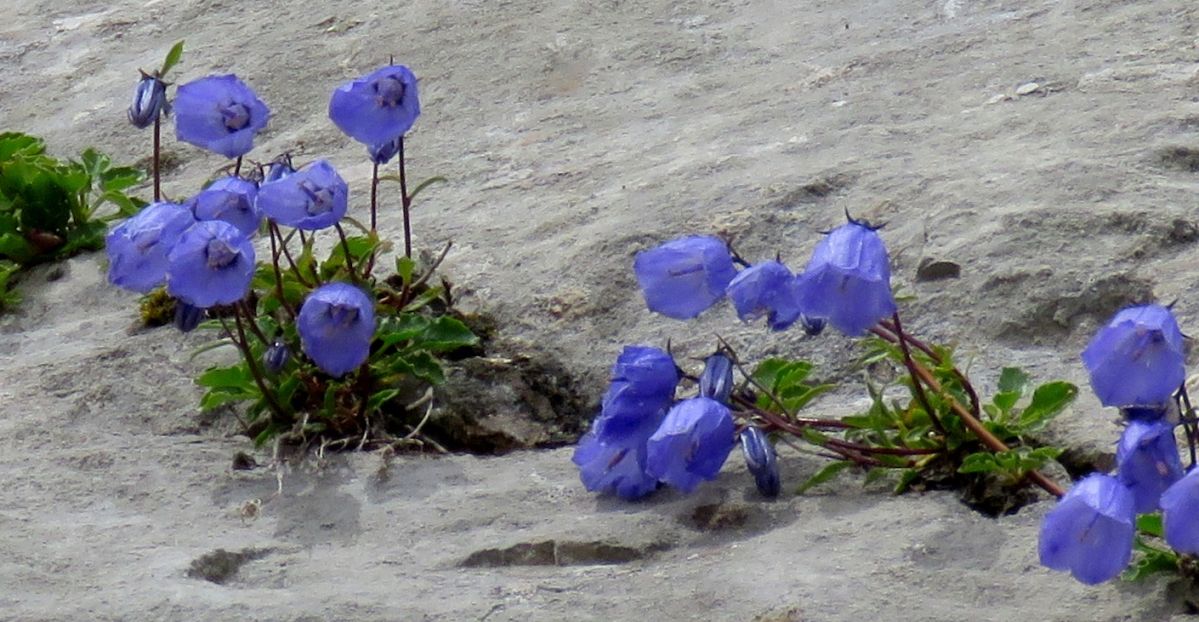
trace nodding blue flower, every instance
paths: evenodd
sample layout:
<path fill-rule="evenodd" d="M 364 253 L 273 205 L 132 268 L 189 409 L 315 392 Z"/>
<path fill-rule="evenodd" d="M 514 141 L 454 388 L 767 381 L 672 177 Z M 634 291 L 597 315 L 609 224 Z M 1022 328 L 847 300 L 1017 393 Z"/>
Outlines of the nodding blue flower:
<path fill-rule="evenodd" d="M 193 212 L 197 220 L 220 220 L 233 225 L 246 236 L 252 236 L 257 233 L 261 218 L 255 206 L 258 189 L 257 183 L 238 177 L 229 176 L 216 180 L 205 189 L 191 198 L 186 204 Z"/>
<path fill-rule="evenodd" d="M 581 438 L 572 456 L 572 462 L 579 468 L 581 481 L 588 491 L 604 494 L 615 494 L 624 500 L 636 500 L 658 489 L 658 479 L 646 473 L 647 440 L 664 414 L 661 410 L 656 416 L 656 422 L 642 428 L 642 432 L 619 441 L 605 442 L 600 439 L 594 428 Z"/>
<path fill-rule="evenodd" d="M 332 95 L 329 106 L 329 117 L 345 134 L 369 147 L 388 143 L 404 135 L 413 125 L 420 113 L 420 107 L 416 77 L 408 67 L 401 65 L 390 65 L 381 68 L 363 77 L 344 84 L 336 89 Z"/>
<path fill-rule="evenodd" d="M 270 116 L 269 110 L 250 88 L 233 74 L 201 78 L 180 86 L 177 90 L 175 101 L 176 136 L 180 140 L 231 158 L 243 156 L 251 150 L 255 135 L 266 126 Z"/>
<path fill-rule="evenodd" d="M 263 184 L 281 180 L 295 173 L 290 154 L 284 154 L 266 165 L 267 167 L 263 177 Z"/>
<path fill-rule="evenodd" d="M 801 313 L 799 318 L 805 332 L 809 336 L 814 337 L 820 335 L 826 327 L 827 322 L 824 318 L 810 317 Z"/>
<path fill-rule="evenodd" d="M 205 309 L 194 306 L 177 299 L 175 308 L 174 325 L 180 332 L 187 333 L 195 329 L 203 319 L 205 315 Z"/>
<path fill-rule="evenodd" d="M 395 139 L 382 143 L 368 146 L 368 153 L 372 161 L 376 164 L 381 165 L 385 164 L 398 154 L 400 148 L 402 136 Z"/>
<path fill-rule="evenodd" d="M 635 257 L 634 270 L 649 310 L 680 320 L 694 318 L 725 296 L 726 288 L 737 274 L 727 244 L 718 238 L 711 236 L 689 236 L 670 241 L 652 249 L 639 252 Z"/>
<path fill-rule="evenodd" d="M 182 235 L 195 221 L 191 212 L 183 206 L 171 203 L 159 202 L 149 205 L 114 228 L 106 237 L 106 250 L 109 261 L 108 279 L 111 284 L 140 293 L 146 293 L 165 282 L 167 270 L 167 254 Z"/>
<path fill-rule="evenodd" d="M 742 321 L 751 323 L 766 314 L 770 330 L 779 331 L 789 328 L 800 316 L 801 312 L 799 304 L 799 283 L 790 270 L 779 261 L 768 261 L 756 264 L 739 272 L 727 287 L 727 293 Z"/>
<path fill-rule="evenodd" d="M 1161 496 L 1168 487 L 1183 477 L 1184 472 L 1175 438 L 1172 424 L 1162 421 L 1150 423 L 1141 421 L 1132 421 L 1125 429 L 1117 446 L 1118 480 L 1131 490 L 1134 496 L 1134 507 L 1137 513 L 1149 513 L 1158 510 Z"/>
<path fill-rule="evenodd" d="M 605 443 L 624 440 L 628 437 L 641 434 L 646 426 L 660 421 L 673 399 L 679 379 L 679 373 L 672 356 L 658 348 L 643 346 L 626 346 L 619 355 L 611 371 L 611 383 L 603 398 L 602 409 L 594 424 L 595 434 Z"/>
<path fill-rule="evenodd" d="M 1118 312 L 1093 338 L 1081 355 L 1090 376 L 1091 385 L 1103 405 L 1119 407 L 1138 406 L 1160 406 L 1166 404 L 1185 378 L 1183 337 L 1171 310 L 1157 303 L 1126 308 Z"/>
<path fill-rule="evenodd" d="M 1039 552 L 1041 564 L 1051 569 L 1070 572 L 1078 580 L 1090 586 L 1115 578 L 1129 564 L 1135 533 L 1134 494 L 1115 478 L 1107 475 L 1093 474 L 1076 483 L 1044 518 L 1040 529 Z"/>
<path fill-rule="evenodd" d="M 1187 475 L 1177 481 L 1161 495 L 1160 503 L 1163 513 L 1164 538 L 1169 546 L 1179 553 L 1194 555 L 1199 555 L 1199 520 L 1195 520 L 1199 513 L 1199 469 L 1192 469 Z"/>
<path fill-rule="evenodd" d="M 339 377 L 357 368 L 367 359 L 375 330 L 374 301 L 359 287 L 347 283 L 333 282 L 322 286 L 312 291 L 305 300 L 297 317 L 297 324 L 303 350 L 319 368 L 331 376 Z"/>
<path fill-rule="evenodd" d="M 233 225 L 219 221 L 198 221 L 185 231 L 168 254 L 167 292 L 184 302 L 200 308 L 236 303 L 247 295 L 256 266 L 254 249 L 248 238 Z"/>
<path fill-rule="evenodd" d="M 753 475 L 757 489 L 764 497 L 773 498 L 778 496 L 781 490 L 781 481 L 777 461 L 777 455 L 773 445 L 767 436 L 759 427 L 746 427 L 740 434 L 741 446 L 748 470 Z"/>
<path fill-rule="evenodd" d="M 283 369 L 290 358 L 290 351 L 286 343 L 280 339 L 275 339 L 263 354 L 263 362 L 265 367 L 272 373 L 278 373 Z"/>
<path fill-rule="evenodd" d="M 721 352 L 717 352 L 707 358 L 699 380 L 699 396 L 710 398 L 727 405 L 729 401 L 733 387 L 734 380 L 733 375 L 733 364 L 730 358 Z"/>
<path fill-rule="evenodd" d="M 348 203 L 348 185 L 328 161 L 318 160 L 280 180 L 264 184 L 260 187 L 257 202 L 258 209 L 269 218 L 281 224 L 303 230 L 319 230 L 336 224 L 346 214 Z"/>
<path fill-rule="evenodd" d="M 143 73 L 141 78 L 136 86 L 132 102 L 127 112 L 128 119 L 136 128 L 143 129 L 153 124 L 168 107 L 166 100 L 166 83 L 157 77 Z"/>
<path fill-rule="evenodd" d="M 804 314 L 811 318 L 823 318 L 847 336 L 861 336 L 881 320 L 892 315 L 896 310 L 890 284 L 890 270 L 887 250 L 876 229 L 863 222 L 852 220 L 833 230 L 817 244 L 801 278 L 801 292 L 800 305 Z"/>
<path fill-rule="evenodd" d="M 724 405 L 707 397 L 697 397 L 681 401 L 672 407 L 659 427 L 648 440 L 647 449 L 646 473 L 686 493 L 693 491 L 702 481 L 715 479 L 735 444 L 735 428 L 729 409 Z"/>

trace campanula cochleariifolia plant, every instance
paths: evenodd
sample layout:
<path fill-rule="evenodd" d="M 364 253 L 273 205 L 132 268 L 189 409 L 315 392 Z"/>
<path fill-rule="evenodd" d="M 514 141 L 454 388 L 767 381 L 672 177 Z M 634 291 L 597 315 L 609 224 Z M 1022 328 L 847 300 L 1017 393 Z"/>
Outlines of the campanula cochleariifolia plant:
<path fill-rule="evenodd" d="M 416 76 L 405 66 L 389 65 L 333 91 L 329 117 L 353 138 L 365 142 L 376 169 L 372 182 L 369 230 L 353 220 L 350 187 L 328 159 L 295 164 L 288 153 L 260 165 L 248 159 L 259 133 L 272 121 L 270 109 L 246 82 L 232 74 L 201 77 L 178 86 L 173 104 L 160 100 L 158 112 L 172 107 L 177 139 L 235 160 L 225 173 L 186 200 L 156 202 L 113 229 L 109 236 L 110 282 L 160 301 L 160 285 L 175 302 L 176 327 L 185 332 L 200 325 L 221 331 L 222 341 L 237 347 L 240 362 L 208 369 L 196 381 L 207 390 L 200 405 L 207 410 L 247 401 L 246 412 L 235 411 L 246 433 L 261 443 L 273 437 L 361 445 L 409 440 L 420 431 L 409 407 L 444 378 L 438 355 L 474 345 L 478 338 L 449 312 L 449 293 L 429 282 L 438 262 L 421 269 L 412 258 L 408 207 L 427 181 L 408 192 L 402 143 L 420 113 Z M 400 196 L 405 227 L 405 255 L 395 261 L 396 274 L 384 280 L 375 275 L 377 260 L 391 246 L 377 234 L 377 166 L 397 156 L 400 162 Z M 182 46 L 175 46 L 161 70 L 139 85 L 128 117 L 141 127 L 161 122 L 146 97 L 166 97 L 161 76 L 177 62 Z M 317 259 L 318 237 L 333 232 L 328 258 Z M 348 235 L 342 223 L 362 228 L 361 235 Z"/>

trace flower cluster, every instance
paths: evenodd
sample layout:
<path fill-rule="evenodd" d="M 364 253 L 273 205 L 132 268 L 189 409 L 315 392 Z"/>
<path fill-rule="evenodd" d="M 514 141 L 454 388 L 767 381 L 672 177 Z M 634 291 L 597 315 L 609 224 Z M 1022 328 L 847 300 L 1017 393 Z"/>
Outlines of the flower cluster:
<path fill-rule="evenodd" d="M 1117 474 L 1094 474 L 1078 482 L 1045 517 L 1041 526 L 1039 551 L 1042 564 L 1056 570 L 1069 571 L 1078 580 L 1091 585 L 1113 579 L 1128 565 L 1132 552 L 1138 515 L 1162 511 L 1165 541 L 1178 552 L 1199 553 L 1199 524 L 1193 520 L 1199 505 L 1199 471 L 1184 472 L 1174 432 L 1179 422 L 1173 400 L 1184 392 L 1185 367 L 1182 334 L 1170 309 L 1154 303 L 1122 309 L 1097 333 L 1081 355 L 1095 393 L 1104 405 L 1118 407 L 1127 423 L 1117 446 Z"/>
<path fill-rule="evenodd" d="M 797 275 L 779 260 L 767 261 L 737 269 L 735 263 L 744 263 L 733 255 L 725 242 L 712 236 L 687 236 L 639 253 L 635 259 L 634 270 L 649 310 L 676 319 L 692 319 L 727 296 L 743 322 L 752 322 L 764 316 L 771 330 L 784 331 L 798 320 L 809 333 L 819 333 L 826 321 L 847 335 L 860 336 L 897 311 L 890 285 L 890 268 L 886 249 L 874 226 L 850 218 L 848 223 L 829 232 L 817 245 L 803 272 Z"/>
<path fill-rule="evenodd" d="M 620 354 L 613 368 L 611 383 L 604 397 L 601 412 L 577 447 L 573 459 L 588 490 L 615 494 L 629 500 L 643 497 L 663 482 L 688 494 L 704 481 L 715 479 L 735 444 L 735 426 L 726 401 L 731 387 L 731 362 L 720 353 L 709 358 L 699 396 L 679 400 L 674 399 L 681 374 L 671 356 L 660 349 L 642 346 L 627 346 Z"/>
<path fill-rule="evenodd" d="M 254 239 L 266 224 L 275 248 L 277 227 L 284 226 L 308 232 L 334 228 L 342 235 L 339 224 L 348 211 L 348 186 L 329 161 L 317 160 L 296 170 L 286 155 L 256 174 L 241 176 L 241 162 L 272 116 L 266 104 L 237 76 L 230 74 L 204 77 L 179 86 L 173 106 L 177 139 L 238 161 L 233 174 L 214 181 L 186 201 L 153 203 L 112 230 L 108 236 L 109 282 L 141 294 L 163 285 L 177 303 L 176 324 L 185 331 L 195 327 L 208 309 L 245 304 L 257 266 Z M 302 351 L 325 373 L 338 378 L 358 368 L 367 358 L 376 328 L 374 299 L 355 282 L 313 283 L 298 312 L 293 312 Z M 330 103 L 330 118 L 352 137 L 384 152 L 410 129 L 419 113 L 415 76 L 404 66 L 387 66 L 335 90 Z M 166 84 L 157 71 L 139 81 L 127 116 L 136 127 L 146 127 L 172 106 L 166 101 Z M 291 348 L 277 336 L 262 356 L 267 369 L 277 373 L 291 360 Z M 248 308 L 240 310 L 249 321 L 256 313 Z"/>

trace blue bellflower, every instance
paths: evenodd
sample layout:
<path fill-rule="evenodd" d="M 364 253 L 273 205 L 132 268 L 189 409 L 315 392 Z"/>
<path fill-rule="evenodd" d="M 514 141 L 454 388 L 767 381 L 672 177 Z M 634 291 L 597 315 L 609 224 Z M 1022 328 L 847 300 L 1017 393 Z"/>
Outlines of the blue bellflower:
<path fill-rule="evenodd" d="M 647 304 L 650 310 L 675 319 L 687 319 L 694 318 L 724 297 L 726 289 L 736 274 L 727 244 L 718 238 L 711 236 L 689 236 L 670 241 L 652 249 L 639 252 L 635 257 L 634 270 Z"/>
<path fill-rule="evenodd" d="M 181 301 L 200 308 L 231 304 L 242 300 L 248 292 L 255 269 L 255 253 L 249 239 L 231 224 L 219 220 L 197 222 L 185 231 L 168 254 L 167 292 Z"/>
<path fill-rule="evenodd" d="M 167 254 L 182 235 L 195 221 L 190 210 L 176 204 L 161 202 L 151 204 L 113 229 L 106 238 L 106 250 L 109 261 L 108 280 L 113 284 L 128 290 L 144 294 L 165 282 L 167 270 Z"/>
<path fill-rule="evenodd" d="M 346 214 L 348 203 L 348 185 L 329 162 L 322 160 L 317 160 L 302 169 L 278 181 L 263 184 L 259 190 L 257 207 L 266 216 L 281 224 L 303 230 L 319 230 L 336 224 Z"/>
<path fill-rule="evenodd" d="M 1081 357 L 1090 375 L 1091 385 L 1103 405 L 1118 407 L 1141 406 L 1160 406 L 1166 404 L 1185 378 L 1183 338 L 1172 312 L 1162 305 L 1150 304 L 1122 309 L 1098 332 L 1082 353 Z"/>
<path fill-rule="evenodd" d="M 611 382 L 603 398 L 601 413 L 595 422 L 594 429 L 600 440 L 606 443 L 622 441 L 628 436 L 639 435 L 650 419 L 660 420 L 672 401 L 679 379 L 678 369 L 672 357 L 667 353 L 657 348 L 644 346 L 626 346 L 619 355 L 611 373 Z"/>
<path fill-rule="evenodd" d="M 345 134 L 369 147 L 383 146 L 403 136 L 413 125 L 420 113 L 420 108 L 416 76 L 404 65 L 389 65 L 339 87 L 334 92 L 329 103 L 329 117 Z"/>
<path fill-rule="evenodd" d="M 1115 578 L 1130 562 L 1135 530 L 1134 495 L 1114 477 L 1094 473 L 1075 484 L 1042 521 L 1039 540 L 1040 563 L 1051 569 L 1070 572 L 1078 580 L 1090 586 Z"/>
<path fill-rule="evenodd" d="M 767 436 L 759 427 L 746 427 L 740 434 L 741 447 L 748 469 L 754 478 L 756 487 L 763 496 L 770 498 L 774 498 L 778 496 L 781 490 L 781 481 L 777 461 L 777 455 L 773 445 Z"/>
<path fill-rule="evenodd" d="M 851 221 L 833 230 L 818 243 L 800 279 L 801 294 L 800 307 L 808 318 L 826 318 L 829 323 L 848 336 L 861 336 L 881 320 L 895 313 L 896 307 L 891 290 L 889 259 L 885 245 L 875 229 L 862 222 Z"/>
<path fill-rule="evenodd" d="M 319 368 L 331 376 L 340 377 L 358 367 L 367 359 L 375 331 L 374 301 L 361 289 L 351 284 L 334 282 L 322 286 L 312 291 L 305 300 L 297 317 L 297 324 L 303 350 Z"/>
<path fill-rule="evenodd" d="M 1194 469 L 1167 489 L 1161 496 L 1160 503 L 1163 513 L 1164 536 L 1167 543 L 1177 552 L 1192 555 L 1199 555 L 1199 518 L 1199 469 Z"/>
<path fill-rule="evenodd" d="M 646 473 L 686 493 L 691 493 L 702 481 L 715 479 L 735 444 L 735 429 L 729 408 L 714 400 L 702 396 L 681 401 L 672 407 L 659 427 L 648 440 Z"/>
<path fill-rule="evenodd" d="M 665 415 L 665 411 L 660 410 L 651 415 L 644 426 L 640 427 L 638 433 L 615 442 L 602 442 L 596 433 L 594 423 L 591 430 L 581 438 L 572 456 L 572 461 L 579 468 L 581 481 L 588 491 L 604 494 L 614 494 L 625 500 L 636 500 L 656 490 L 658 486 L 657 478 L 646 473 L 647 447 L 648 438 Z"/>
<path fill-rule="evenodd" d="M 254 182 L 238 177 L 229 176 L 218 179 L 188 201 L 187 206 L 191 209 L 197 220 L 220 220 L 233 225 L 246 236 L 252 236 L 257 233 L 261 218 L 255 206 L 258 187 Z"/>
<path fill-rule="evenodd" d="M 128 119 L 136 128 L 143 129 L 153 124 L 167 108 L 166 97 L 166 84 L 157 77 L 143 73 L 141 78 L 136 86 L 132 102 L 127 112 Z"/>
<path fill-rule="evenodd" d="M 1134 496 L 1134 508 L 1137 513 L 1150 513 L 1158 510 L 1161 496 L 1164 491 L 1183 476 L 1184 472 L 1174 434 L 1172 424 L 1162 421 L 1156 422 L 1132 421 L 1125 429 L 1117 446 L 1118 480 L 1131 490 Z"/>
<path fill-rule="evenodd" d="M 270 115 L 269 109 L 250 88 L 233 74 L 201 78 L 180 86 L 177 91 L 175 103 L 176 136 L 180 140 L 231 158 L 243 156 L 252 149 L 255 135 L 266 126 Z"/>
<path fill-rule="evenodd" d="M 727 405 L 733 389 L 734 380 L 733 373 L 733 364 L 730 358 L 721 352 L 717 352 L 707 358 L 699 380 L 699 396 L 710 398 Z"/>
<path fill-rule="evenodd" d="M 756 264 L 739 272 L 727 287 L 727 293 L 735 308 L 740 319 L 744 322 L 752 322 L 765 315 L 771 330 L 778 331 L 787 329 L 800 317 L 799 294 L 799 282 L 785 265 L 777 261 L 768 261 Z"/>

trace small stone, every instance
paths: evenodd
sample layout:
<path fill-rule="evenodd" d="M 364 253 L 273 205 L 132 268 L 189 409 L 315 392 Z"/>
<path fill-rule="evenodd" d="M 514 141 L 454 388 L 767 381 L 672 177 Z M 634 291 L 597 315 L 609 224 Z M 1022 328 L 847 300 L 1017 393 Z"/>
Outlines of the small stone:
<path fill-rule="evenodd" d="M 916 278 L 917 281 L 933 281 L 960 277 L 960 265 L 954 262 L 942 260 L 935 260 L 927 257 L 922 259 L 917 269 Z"/>
<path fill-rule="evenodd" d="M 990 104 L 994 104 L 1002 102 L 1011 99 L 1009 95 L 1001 93 L 993 96 L 985 103 Z"/>
<path fill-rule="evenodd" d="M 1028 82 L 1017 87 L 1014 93 L 1018 96 L 1024 96 L 1029 95 L 1040 90 L 1041 86 L 1038 82 Z"/>

